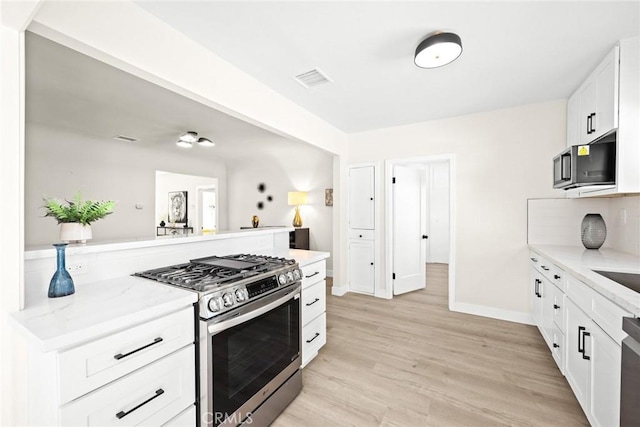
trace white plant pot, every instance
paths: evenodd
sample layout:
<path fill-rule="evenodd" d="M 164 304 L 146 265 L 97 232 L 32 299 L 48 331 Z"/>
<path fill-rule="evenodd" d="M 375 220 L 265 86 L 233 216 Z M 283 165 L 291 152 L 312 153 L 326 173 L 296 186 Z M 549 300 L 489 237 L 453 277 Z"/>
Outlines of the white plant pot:
<path fill-rule="evenodd" d="M 62 223 L 60 229 L 60 240 L 67 243 L 72 242 L 84 243 L 92 238 L 92 231 L 90 225 L 83 225 L 79 223 Z"/>

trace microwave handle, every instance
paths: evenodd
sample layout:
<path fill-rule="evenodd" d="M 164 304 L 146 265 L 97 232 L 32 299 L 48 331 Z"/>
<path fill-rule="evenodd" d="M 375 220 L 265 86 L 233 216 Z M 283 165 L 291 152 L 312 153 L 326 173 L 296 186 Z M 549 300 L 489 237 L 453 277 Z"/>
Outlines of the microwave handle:
<path fill-rule="evenodd" d="M 561 162 L 561 180 L 563 181 L 567 181 L 571 179 L 571 153 L 566 153 L 561 155 L 560 164 Z M 565 158 L 569 158 L 567 162 L 565 162 Z"/>

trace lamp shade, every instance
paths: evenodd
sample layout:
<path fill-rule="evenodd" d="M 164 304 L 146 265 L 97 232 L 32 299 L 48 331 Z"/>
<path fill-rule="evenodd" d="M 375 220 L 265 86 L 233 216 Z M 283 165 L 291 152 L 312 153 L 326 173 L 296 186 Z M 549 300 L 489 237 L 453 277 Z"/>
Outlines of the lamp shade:
<path fill-rule="evenodd" d="M 431 35 L 422 41 L 417 47 L 415 52 L 414 61 L 417 66 L 421 68 L 436 68 L 450 63 L 459 57 L 462 52 L 461 40 L 458 34 L 442 32 Z"/>
<path fill-rule="evenodd" d="M 305 205 L 307 202 L 307 194 L 306 192 L 298 191 L 294 191 L 292 192 L 288 192 L 288 205 L 293 206 Z"/>

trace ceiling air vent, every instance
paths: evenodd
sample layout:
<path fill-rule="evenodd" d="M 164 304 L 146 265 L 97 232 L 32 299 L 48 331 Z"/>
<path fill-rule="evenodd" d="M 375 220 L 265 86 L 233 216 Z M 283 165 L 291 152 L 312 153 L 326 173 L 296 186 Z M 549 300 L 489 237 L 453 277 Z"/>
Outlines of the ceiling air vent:
<path fill-rule="evenodd" d="M 323 84 L 332 82 L 332 80 L 318 68 L 314 69 L 298 75 L 293 78 L 304 87 L 308 88 L 316 86 Z"/>
<path fill-rule="evenodd" d="M 113 137 L 113 139 L 125 142 L 135 142 L 139 140 L 138 138 L 131 137 L 122 135 L 118 135 L 118 136 Z"/>

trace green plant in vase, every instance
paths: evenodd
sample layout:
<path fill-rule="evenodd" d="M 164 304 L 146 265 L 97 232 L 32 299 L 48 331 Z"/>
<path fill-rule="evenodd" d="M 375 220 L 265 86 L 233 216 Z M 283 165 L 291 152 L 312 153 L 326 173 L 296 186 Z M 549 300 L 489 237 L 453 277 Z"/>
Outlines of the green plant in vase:
<path fill-rule="evenodd" d="M 80 193 L 78 191 L 72 200 L 66 200 L 62 201 L 56 198 L 44 198 L 46 212 L 45 217 L 52 217 L 56 219 L 61 226 L 60 233 L 60 239 L 65 242 L 76 241 L 83 243 L 92 238 L 91 223 L 101 219 L 112 213 L 115 206 L 115 201 L 109 200 L 104 201 L 82 200 Z"/>

